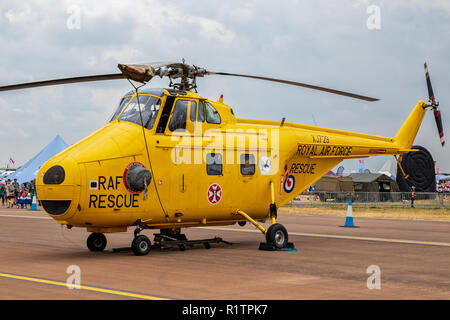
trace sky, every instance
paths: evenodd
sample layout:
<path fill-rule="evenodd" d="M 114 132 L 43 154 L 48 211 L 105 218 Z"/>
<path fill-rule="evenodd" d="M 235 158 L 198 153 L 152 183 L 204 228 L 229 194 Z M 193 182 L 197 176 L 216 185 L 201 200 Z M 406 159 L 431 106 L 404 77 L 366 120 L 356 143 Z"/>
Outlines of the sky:
<path fill-rule="evenodd" d="M 439 101 L 446 135 L 450 117 L 450 92 L 447 88 L 450 81 L 450 2 L 445 0 L 373 1 L 363 0 L 269 1 L 265 0 L 251 1 L 174 0 L 96 1 L 67 0 L 63 1 L 2 1 L 0 5 L 0 85 L 67 77 L 119 72 L 117 63 L 141 63 L 157 61 L 181 61 L 203 67 L 208 70 L 258 75 L 308 83 L 380 98 L 378 102 L 367 102 L 301 88 L 257 80 L 215 76 L 198 80 L 199 94 L 213 100 L 224 94 L 224 102 L 232 107 L 237 117 L 288 121 L 390 137 L 394 135 L 417 102 L 428 99 L 423 64 L 427 61 L 435 95 Z M 25 163 L 45 146 L 58 134 L 71 145 L 104 125 L 117 106 L 122 95 L 131 89 L 126 79 L 100 82 L 38 88 L 0 93 L 0 167 L 7 165 L 11 156 L 19 166 Z M 441 147 L 433 116 L 428 112 L 414 143 L 426 147 L 432 154 L 440 172 L 450 172 L 450 151 Z M 366 168 L 376 172 L 390 156 L 366 158 Z M 148 87 L 168 87 L 166 79 L 154 79 Z M 357 169 L 357 160 L 347 160 L 342 163 L 348 171 Z"/>

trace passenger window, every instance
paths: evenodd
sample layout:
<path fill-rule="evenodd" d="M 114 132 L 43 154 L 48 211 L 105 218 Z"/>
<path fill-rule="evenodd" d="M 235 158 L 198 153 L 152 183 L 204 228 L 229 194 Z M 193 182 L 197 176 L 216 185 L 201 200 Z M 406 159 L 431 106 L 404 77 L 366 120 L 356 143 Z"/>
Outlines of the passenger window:
<path fill-rule="evenodd" d="M 207 169 L 207 174 L 210 175 L 222 175 L 222 155 L 218 153 L 208 153 L 206 157 Z"/>
<path fill-rule="evenodd" d="M 170 131 L 174 131 L 178 129 L 186 129 L 187 114 L 188 104 L 191 101 L 183 100 L 178 100 L 175 105 L 170 122 L 168 127 Z"/>
<path fill-rule="evenodd" d="M 196 102 L 192 101 L 190 101 L 190 119 L 193 123 L 196 120 L 197 106 Z"/>
<path fill-rule="evenodd" d="M 242 175 L 254 175 L 255 173 L 255 158 L 253 154 L 241 154 L 240 157 L 240 170 Z"/>
<path fill-rule="evenodd" d="M 221 118 L 218 112 L 210 103 L 207 102 L 205 103 L 206 109 L 205 108 L 206 114 L 206 120 L 208 123 L 215 124 L 220 124 L 221 122 Z"/>
<path fill-rule="evenodd" d="M 197 121 L 202 122 L 206 121 L 205 120 L 204 113 L 204 105 L 203 101 L 200 101 L 199 103 L 198 114 Z"/>

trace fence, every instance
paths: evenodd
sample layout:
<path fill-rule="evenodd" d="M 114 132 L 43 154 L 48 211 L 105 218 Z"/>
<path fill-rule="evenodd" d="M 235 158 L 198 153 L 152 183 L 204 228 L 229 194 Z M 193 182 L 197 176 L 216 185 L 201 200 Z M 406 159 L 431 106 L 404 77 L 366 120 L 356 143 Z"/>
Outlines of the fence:
<path fill-rule="evenodd" d="M 397 192 L 313 192 L 299 195 L 287 205 L 296 206 L 322 206 L 326 205 L 341 206 L 347 206 L 349 197 L 352 199 L 353 206 L 358 207 L 370 207 L 374 206 L 379 207 L 407 207 L 411 206 L 411 193 Z M 417 191 L 414 203 L 414 207 L 433 208 L 450 208 L 450 193 L 419 193 Z"/>

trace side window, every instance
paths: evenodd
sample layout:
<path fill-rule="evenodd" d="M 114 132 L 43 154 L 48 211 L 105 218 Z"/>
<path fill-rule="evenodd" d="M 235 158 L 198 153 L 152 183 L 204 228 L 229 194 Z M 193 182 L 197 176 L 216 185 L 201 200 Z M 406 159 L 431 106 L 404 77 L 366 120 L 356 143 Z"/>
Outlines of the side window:
<path fill-rule="evenodd" d="M 202 122 L 206 121 L 205 120 L 204 113 L 204 105 L 203 101 L 199 101 L 198 115 L 197 120 L 197 121 Z"/>
<path fill-rule="evenodd" d="M 255 173 L 255 159 L 253 154 L 241 154 L 240 157 L 240 171 L 242 175 L 254 175 Z"/>
<path fill-rule="evenodd" d="M 197 106 L 196 102 L 192 101 L 190 101 L 190 119 L 193 123 L 196 120 Z"/>
<path fill-rule="evenodd" d="M 207 174 L 210 175 L 222 175 L 222 155 L 218 153 L 208 153 L 206 156 Z"/>
<path fill-rule="evenodd" d="M 219 113 L 218 112 L 210 103 L 206 102 L 205 104 L 206 108 L 205 107 L 206 115 L 206 120 L 208 123 L 215 124 L 220 124 L 221 122 L 221 118 Z"/>
<path fill-rule="evenodd" d="M 188 106 L 189 101 L 185 100 L 178 100 L 175 105 L 170 122 L 168 127 L 170 131 L 174 131 L 178 129 L 186 129 L 187 112 Z"/>

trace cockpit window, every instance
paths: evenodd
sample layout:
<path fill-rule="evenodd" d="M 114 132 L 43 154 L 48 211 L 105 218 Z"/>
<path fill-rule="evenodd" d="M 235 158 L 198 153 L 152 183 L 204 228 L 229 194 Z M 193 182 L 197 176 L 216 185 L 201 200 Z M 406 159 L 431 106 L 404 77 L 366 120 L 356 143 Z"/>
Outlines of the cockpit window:
<path fill-rule="evenodd" d="M 126 121 L 141 125 L 141 120 L 139 110 L 139 105 L 142 113 L 142 121 L 144 125 L 147 129 L 152 129 L 160 108 L 161 102 L 159 98 L 152 96 L 142 95 L 138 95 L 139 100 L 139 104 L 136 97 L 130 102 L 124 112 L 120 115 L 119 120 Z"/>
<path fill-rule="evenodd" d="M 206 120 L 208 123 L 215 124 L 220 124 L 221 122 L 221 118 L 219 113 L 218 112 L 210 103 L 206 102 L 205 104 L 206 108 L 205 110 L 206 116 Z"/>
<path fill-rule="evenodd" d="M 119 105 L 115 111 L 113 115 L 110 119 L 109 121 L 112 121 L 116 119 L 121 112 L 124 107 L 124 105 L 125 107 L 130 100 L 131 98 L 131 96 L 125 96 L 127 97 L 123 97 L 120 102 Z"/>

